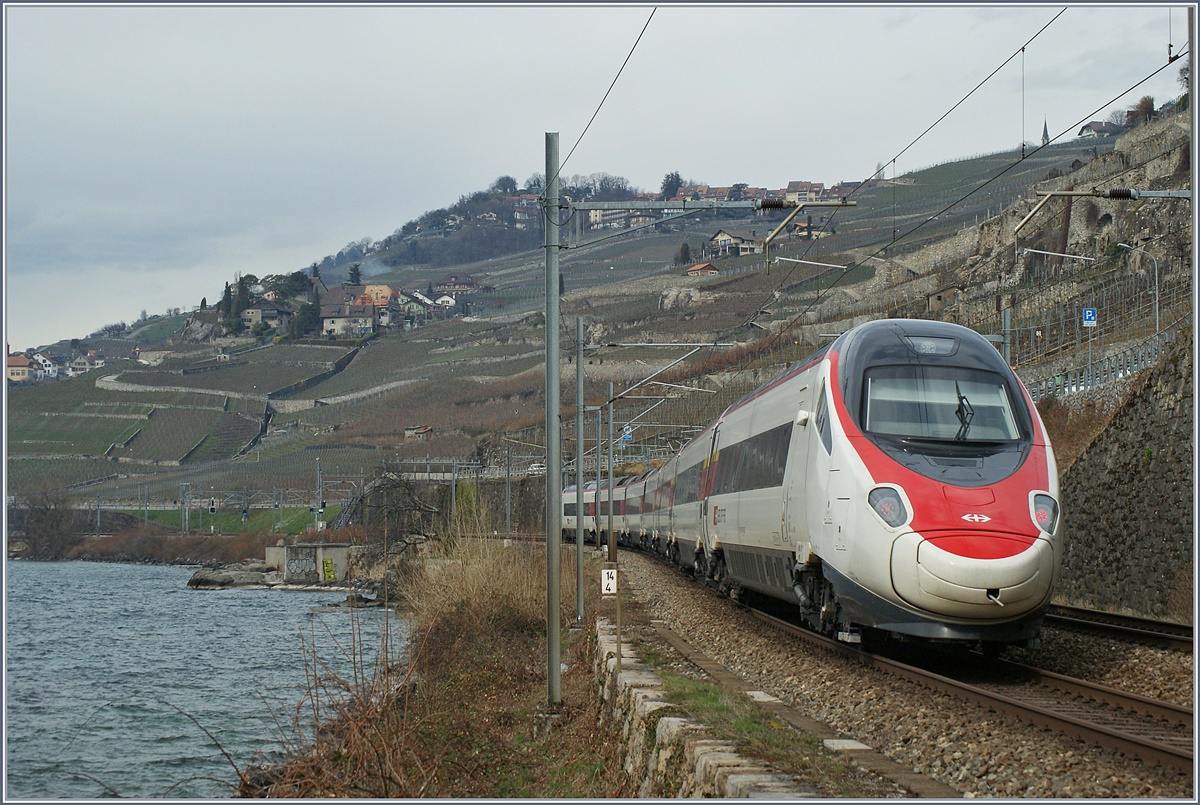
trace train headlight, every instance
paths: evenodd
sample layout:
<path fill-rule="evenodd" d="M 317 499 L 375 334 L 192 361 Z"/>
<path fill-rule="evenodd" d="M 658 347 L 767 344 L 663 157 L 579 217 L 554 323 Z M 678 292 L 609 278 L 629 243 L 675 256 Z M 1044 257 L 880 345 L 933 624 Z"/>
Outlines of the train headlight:
<path fill-rule="evenodd" d="M 868 494 L 868 502 L 877 514 L 890 526 L 894 528 L 902 525 L 908 520 L 908 512 L 898 491 L 890 487 L 877 487 Z"/>
<path fill-rule="evenodd" d="M 1048 534 L 1054 533 L 1058 517 L 1058 506 L 1056 502 L 1051 496 L 1044 494 L 1035 494 L 1033 498 L 1032 515 L 1034 522 L 1040 530 Z"/>

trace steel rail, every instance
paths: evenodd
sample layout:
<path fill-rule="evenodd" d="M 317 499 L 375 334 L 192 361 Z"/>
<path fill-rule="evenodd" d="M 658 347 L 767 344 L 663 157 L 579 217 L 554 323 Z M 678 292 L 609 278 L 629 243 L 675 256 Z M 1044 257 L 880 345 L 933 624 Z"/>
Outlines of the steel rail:
<path fill-rule="evenodd" d="M 876 667 L 892 675 L 988 708 L 994 711 L 1009 714 L 1032 724 L 1168 768 L 1192 771 L 1194 767 L 1193 750 L 1144 736 L 1135 735 L 1118 728 L 1097 723 L 1020 699 L 999 691 L 987 689 L 878 655 L 854 649 L 795 625 L 758 611 L 750 610 L 753 616 L 789 634 L 794 635 L 870 667 Z M 1122 692 L 1111 689 L 1107 701 Z"/>
<path fill-rule="evenodd" d="M 1056 605 L 1051 607 L 1044 620 L 1045 624 L 1099 635 L 1127 639 L 1177 650 L 1192 651 L 1194 643 L 1194 627 L 1190 625 L 1062 605 Z"/>

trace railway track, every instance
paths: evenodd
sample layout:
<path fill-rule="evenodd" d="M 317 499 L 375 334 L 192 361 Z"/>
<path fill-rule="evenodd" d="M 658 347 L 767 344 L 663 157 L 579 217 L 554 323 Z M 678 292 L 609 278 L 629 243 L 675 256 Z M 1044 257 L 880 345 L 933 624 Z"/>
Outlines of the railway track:
<path fill-rule="evenodd" d="M 1044 620 L 1046 625 L 1108 637 L 1121 639 L 1174 650 L 1191 652 L 1194 644 L 1193 637 L 1194 627 L 1190 625 L 1069 606 L 1056 605 L 1051 607 Z"/>
<path fill-rule="evenodd" d="M 953 676 L 847 646 L 766 613 L 750 609 L 751 615 L 789 634 L 859 662 L 927 687 L 1087 742 L 1167 768 L 1191 771 L 1194 765 L 1194 720 L 1192 708 L 1178 706 L 1006 661 L 986 659 L 976 654 L 966 658 L 962 652 L 943 656 L 932 664 L 953 667 Z"/>

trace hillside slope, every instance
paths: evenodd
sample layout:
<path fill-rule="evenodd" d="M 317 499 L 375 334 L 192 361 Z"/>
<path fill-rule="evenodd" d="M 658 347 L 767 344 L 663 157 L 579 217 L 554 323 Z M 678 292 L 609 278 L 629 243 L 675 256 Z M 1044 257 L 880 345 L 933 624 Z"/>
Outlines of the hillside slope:
<path fill-rule="evenodd" d="M 767 263 L 762 255 L 719 260 L 717 277 L 689 278 L 671 264 L 682 240 L 699 242 L 730 221 L 690 221 L 667 233 L 628 235 L 564 251 L 561 347 L 564 415 L 573 417 L 576 316 L 585 322 L 585 405 L 604 401 L 611 381 L 619 391 L 672 364 L 640 397 L 617 405 L 619 420 L 639 422 L 630 453 L 645 461 L 673 450 L 692 427 L 822 343 L 823 335 L 881 316 L 946 318 L 990 334 L 1002 331 L 997 298 L 1011 311 L 1010 345 L 1018 372 L 1030 382 L 1077 364 L 1092 346 L 1097 357 L 1154 334 L 1151 262 L 1116 249 L 1115 242 L 1132 242 L 1163 257 L 1159 298 L 1164 323 L 1191 316 L 1190 273 L 1177 257 L 1191 240 L 1190 221 L 1179 217 L 1180 203 L 1093 201 L 1047 205 L 1015 240 L 1012 227 L 1040 201 L 1033 190 L 1090 187 L 1182 186 L 1187 136 L 1178 116 L 1136 130 L 1112 144 L 1054 146 L 1028 157 L 997 155 L 915 171 L 904 184 L 874 189 L 834 221 L 837 233 L 818 240 L 781 240 L 771 255 L 823 264 Z M 299 497 L 314 486 L 318 455 L 323 473 L 349 489 L 388 460 L 441 457 L 502 467 L 511 451 L 518 467 L 541 459 L 544 375 L 544 256 L 540 250 L 466 267 L 495 287 L 496 311 L 472 320 L 451 320 L 375 340 L 357 351 L 354 344 L 275 345 L 240 353 L 234 342 L 186 343 L 160 367 L 113 367 L 98 374 L 157 391 L 104 391 L 90 375 L 51 390 L 75 420 L 79 446 L 60 450 L 34 431 L 47 397 L 37 389 L 19 390 L 10 397 L 10 478 L 20 484 L 56 478 L 108 499 L 130 498 L 144 484 L 160 499 L 175 499 L 183 482 L 215 489 L 293 489 Z M 240 434 L 218 438 L 216 417 L 172 415 L 197 432 L 175 440 L 204 446 L 193 453 L 127 433 L 100 413 L 138 399 L 151 406 L 230 408 L 263 424 L 264 435 L 245 456 L 232 459 L 245 445 Z M 1084 269 L 1019 253 L 1026 243 L 1093 257 Z M 1078 306 L 1089 302 L 1103 310 L 1102 326 L 1084 334 L 1078 324 Z M 902 219 L 920 229 L 892 243 L 893 223 Z M 946 286 L 959 289 L 955 298 L 935 308 L 931 295 Z M 404 286 L 421 279 L 415 268 L 396 273 Z M 926 243 L 937 226 L 949 236 Z M 1001 212 L 1002 195 L 1018 201 Z M 144 418 L 146 409 L 120 411 Z"/>

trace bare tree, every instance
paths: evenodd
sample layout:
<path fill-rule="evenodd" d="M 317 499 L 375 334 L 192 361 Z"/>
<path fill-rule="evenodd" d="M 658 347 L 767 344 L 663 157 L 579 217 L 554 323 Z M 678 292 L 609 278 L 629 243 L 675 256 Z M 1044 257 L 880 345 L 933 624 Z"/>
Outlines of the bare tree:
<path fill-rule="evenodd" d="M 436 517 L 440 510 L 423 497 L 416 484 L 397 473 L 389 470 L 375 483 L 364 505 L 369 511 L 368 520 L 373 522 L 375 513 L 382 517 L 384 539 L 390 552 L 402 552 L 433 537 L 436 531 Z"/>
<path fill-rule="evenodd" d="M 47 480 L 33 486 L 16 497 L 14 513 L 22 524 L 28 549 L 26 554 L 29 558 L 47 560 L 65 558 L 70 549 L 81 542 L 84 536 L 80 533 L 77 513 L 73 506 L 72 497 L 66 489 Z"/>

